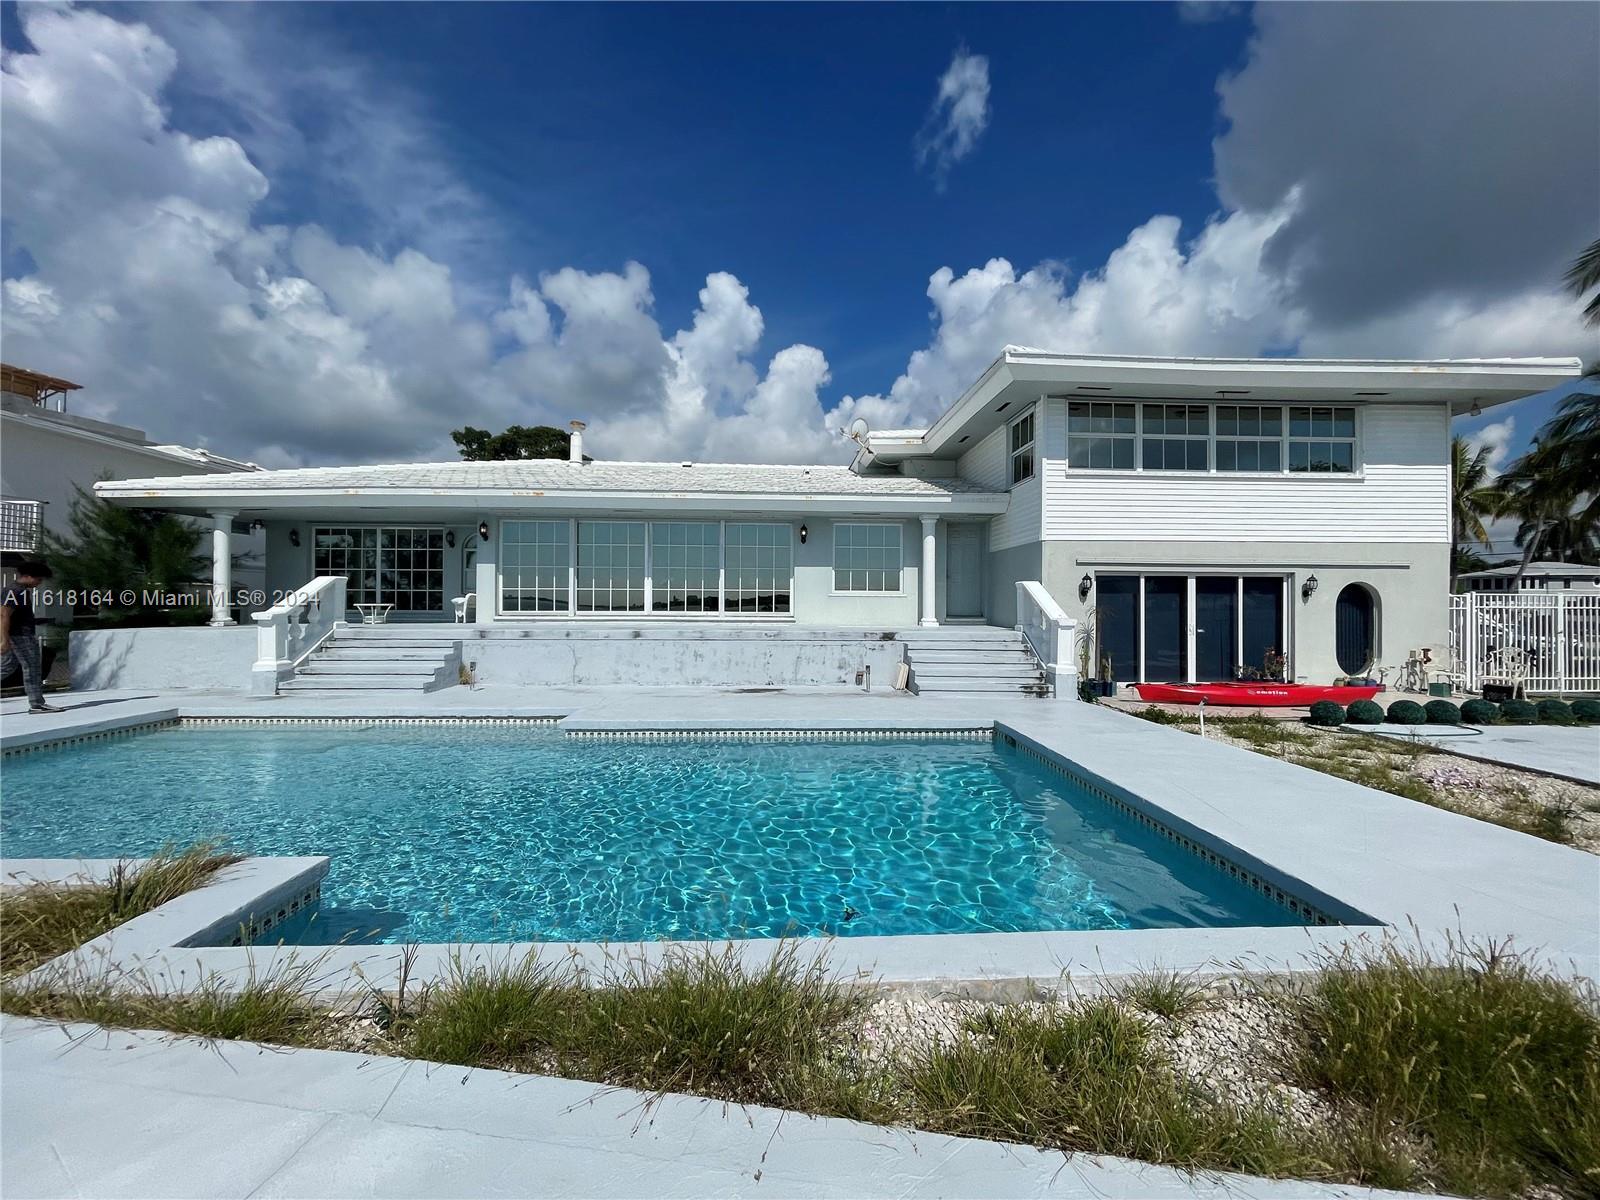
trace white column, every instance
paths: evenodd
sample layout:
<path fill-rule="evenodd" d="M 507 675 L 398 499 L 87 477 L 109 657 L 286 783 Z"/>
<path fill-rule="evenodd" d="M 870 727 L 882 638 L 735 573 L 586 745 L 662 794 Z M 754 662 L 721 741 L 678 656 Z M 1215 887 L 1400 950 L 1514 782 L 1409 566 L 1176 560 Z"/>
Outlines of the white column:
<path fill-rule="evenodd" d="M 213 512 L 212 553 L 212 616 L 208 624 L 214 627 L 231 626 L 235 624 L 231 616 L 231 524 L 236 514 L 232 512 Z"/>
<path fill-rule="evenodd" d="M 921 604 L 920 627 L 936 627 L 938 623 L 936 616 L 936 535 L 938 518 L 924 515 L 921 519 L 922 535 L 922 554 L 920 576 Z"/>

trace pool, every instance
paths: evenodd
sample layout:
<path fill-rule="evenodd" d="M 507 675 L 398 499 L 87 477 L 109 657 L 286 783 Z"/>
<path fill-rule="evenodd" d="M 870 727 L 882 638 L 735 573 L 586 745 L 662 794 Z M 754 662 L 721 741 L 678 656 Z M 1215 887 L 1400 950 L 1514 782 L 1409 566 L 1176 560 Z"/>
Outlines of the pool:
<path fill-rule="evenodd" d="M 117 856 L 217 838 L 246 853 L 332 856 L 319 913 L 295 935 L 303 942 L 590 941 L 1298 925 L 1306 920 L 1018 751 L 986 739 L 815 740 L 595 740 L 529 726 L 178 727 L 11 758 L 5 764 L 0 839 L 5 857 Z"/>

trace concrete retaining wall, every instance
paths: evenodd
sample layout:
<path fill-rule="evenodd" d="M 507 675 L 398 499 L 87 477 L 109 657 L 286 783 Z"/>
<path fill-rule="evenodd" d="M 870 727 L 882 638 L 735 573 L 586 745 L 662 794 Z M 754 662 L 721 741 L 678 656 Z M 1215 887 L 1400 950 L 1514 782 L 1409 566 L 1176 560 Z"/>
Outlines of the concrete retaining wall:
<path fill-rule="evenodd" d="M 478 682 L 488 685 L 565 686 L 812 686 L 853 684 L 857 670 L 870 665 L 874 688 L 892 688 L 897 667 L 904 659 L 904 644 L 877 634 L 800 632 L 795 630 L 740 636 L 653 636 L 650 630 L 627 631 L 637 636 L 540 636 L 465 640 L 461 647 L 463 662 L 473 666 Z"/>
<path fill-rule="evenodd" d="M 72 631 L 70 638 L 71 683 L 74 689 L 122 688 L 171 690 L 192 689 L 248 691 L 256 650 L 256 630 L 254 626 L 222 627 L 141 628 Z"/>

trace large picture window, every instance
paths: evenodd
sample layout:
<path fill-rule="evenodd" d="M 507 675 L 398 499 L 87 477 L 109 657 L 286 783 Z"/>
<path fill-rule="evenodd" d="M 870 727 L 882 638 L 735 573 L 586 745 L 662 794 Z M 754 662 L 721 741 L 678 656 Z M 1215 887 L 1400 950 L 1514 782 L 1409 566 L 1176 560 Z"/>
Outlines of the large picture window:
<path fill-rule="evenodd" d="M 1127 470 L 1278 474 L 1291 473 L 1355 474 L 1359 466 L 1356 407 L 1350 406 L 1298 406 L 1247 404 L 1128 403 L 1104 401 L 1068 401 L 1068 470 Z"/>
<path fill-rule="evenodd" d="M 570 610 L 571 523 L 567 521 L 535 520 L 531 521 L 514 520 L 501 522 L 502 547 L 500 571 L 501 611 L 512 613 L 564 613 Z"/>
<path fill-rule="evenodd" d="M 900 593 L 902 588 L 903 553 L 902 527 L 895 523 L 853 524 L 837 523 L 833 526 L 834 591 L 839 592 L 866 593 Z"/>
<path fill-rule="evenodd" d="M 793 527 L 781 522 L 554 520 L 507 520 L 500 522 L 499 612 L 509 615 L 620 615 L 649 613 L 664 616 L 735 614 L 786 616 L 793 614 Z"/>

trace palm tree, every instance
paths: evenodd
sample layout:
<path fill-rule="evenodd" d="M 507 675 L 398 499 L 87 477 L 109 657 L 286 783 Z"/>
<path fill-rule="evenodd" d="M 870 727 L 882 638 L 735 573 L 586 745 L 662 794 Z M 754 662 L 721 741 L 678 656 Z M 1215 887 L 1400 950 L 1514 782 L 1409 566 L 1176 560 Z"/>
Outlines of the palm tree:
<path fill-rule="evenodd" d="M 1501 491 L 1492 485 L 1489 469 L 1489 452 L 1486 446 L 1473 452 L 1466 439 L 1458 435 L 1452 439 L 1452 519 L 1453 547 L 1458 548 L 1468 540 L 1485 546 L 1489 546 L 1489 535 L 1483 519 L 1497 515 L 1503 499 Z M 1451 564 L 1451 591 L 1455 591 L 1455 582 L 1459 569 L 1457 553 L 1453 552 Z"/>
<path fill-rule="evenodd" d="M 1580 299 L 1591 290 L 1600 289 L 1600 240 L 1596 240 L 1582 252 L 1565 274 L 1564 279 L 1569 289 Z M 1585 305 L 1584 314 L 1585 323 L 1592 326 L 1600 326 L 1600 290 Z"/>

